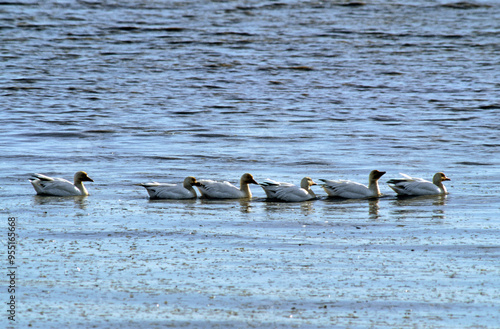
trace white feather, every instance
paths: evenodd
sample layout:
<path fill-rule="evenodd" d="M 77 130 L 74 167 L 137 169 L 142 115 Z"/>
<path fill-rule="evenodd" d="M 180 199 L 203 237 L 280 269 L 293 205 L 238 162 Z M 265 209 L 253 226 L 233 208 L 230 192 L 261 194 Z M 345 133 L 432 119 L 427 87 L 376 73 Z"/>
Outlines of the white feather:
<path fill-rule="evenodd" d="M 386 173 L 376 170 L 372 170 L 369 175 L 369 184 L 368 186 L 355 182 L 347 180 L 329 180 L 321 179 L 319 180 L 325 183 L 322 186 L 329 196 L 333 197 L 350 198 L 363 198 L 380 197 L 381 195 L 378 184 L 378 179 Z"/>
<path fill-rule="evenodd" d="M 297 202 L 311 200 L 316 198 L 315 193 L 309 187 L 313 185 L 316 185 L 309 176 L 302 179 L 300 187 L 289 183 L 279 182 L 273 180 L 267 179 L 259 185 L 264 189 L 268 199 L 284 201 L 289 202 Z"/>
<path fill-rule="evenodd" d="M 29 179 L 34 188 L 38 195 L 57 196 L 73 196 L 88 195 L 88 192 L 83 183 L 83 181 L 93 181 L 84 171 L 80 171 L 74 174 L 74 183 L 62 178 L 54 178 L 44 175 L 35 173 Z"/>
<path fill-rule="evenodd" d="M 400 173 L 403 178 L 398 178 L 392 179 L 387 182 L 392 189 L 399 195 L 417 196 L 422 195 L 431 195 L 446 194 L 448 193 L 445 187 L 442 182 L 450 179 L 440 172 L 437 172 L 433 177 L 433 182 L 428 181 L 421 178 L 414 178 L 404 174 Z"/>
<path fill-rule="evenodd" d="M 248 184 L 258 184 L 254 179 L 251 174 L 247 173 L 241 176 L 240 183 L 240 188 L 238 188 L 234 185 L 226 181 L 203 180 L 199 180 L 200 185 L 197 187 L 203 197 L 207 198 L 220 199 L 230 199 L 247 198 L 251 198 L 252 196 L 250 189 Z"/>
<path fill-rule="evenodd" d="M 190 199 L 198 197 L 195 190 L 194 191 L 193 185 L 197 185 L 199 184 L 194 177 L 190 177 L 185 178 L 182 184 L 159 183 L 157 182 L 138 184 L 136 185 L 144 187 L 147 191 L 151 199 Z"/>

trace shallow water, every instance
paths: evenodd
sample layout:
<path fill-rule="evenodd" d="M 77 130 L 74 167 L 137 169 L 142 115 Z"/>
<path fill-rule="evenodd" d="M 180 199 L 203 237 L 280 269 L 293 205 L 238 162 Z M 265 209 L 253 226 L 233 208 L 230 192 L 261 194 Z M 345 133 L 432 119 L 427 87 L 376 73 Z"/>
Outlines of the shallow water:
<path fill-rule="evenodd" d="M 119 1 L 49 1 L 41 3 L 4 2 L 0 6 L 0 91 L 2 102 L 0 200 L 4 221 L 1 239 L 7 251 L 7 217 L 16 216 L 17 239 L 17 327 L 219 327 L 367 327 L 496 328 L 500 320 L 498 213 L 500 208 L 499 117 L 500 6 L 493 2 L 455 3 L 443 1 L 370 1 L 363 5 L 338 1 L 211 1 Z M 313 187 L 320 200 L 290 204 L 265 201 L 262 189 L 252 185 L 252 201 L 149 201 L 145 190 L 132 184 L 149 181 L 180 182 L 186 175 L 237 182 L 243 172 L 251 172 L 258 182 L 267 178 L 299 184 L 301 178 L 351 179 L 365 184 L 372 168 L 387 171 L 380 184 L 384 196 L 378 200 L 328 200 L 320 187 Z M 32 171 L 70 179 L 77 170 L 86 170 L 95 181 L 86 185 L 92 195 L 85 198 L 36 197 L 27 179 Z M 453 179 L 446 184 L 450 194 L 444 197 L 396 198 L 385 182 L 400 172 L 429 179 L 439 170 Z M 12 325 L 3 315 L 0 324 Z"/>

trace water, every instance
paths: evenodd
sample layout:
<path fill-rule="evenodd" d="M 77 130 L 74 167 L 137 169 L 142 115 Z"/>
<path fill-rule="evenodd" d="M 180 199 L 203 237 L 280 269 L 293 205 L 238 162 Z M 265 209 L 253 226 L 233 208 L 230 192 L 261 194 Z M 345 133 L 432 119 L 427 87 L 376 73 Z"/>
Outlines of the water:
<path fill-rule="evenodd" d="M 0 91 L 2 102 L 0 199 L 4 218 L 2 267 L 6 267 L 7 217 L 15 216 L 18 236 L 16 325 L 20 328 L 87 327 L 306 327 L 369 327 L 496 328 L 500 322 L 499 253 L 498 225 L 500 181 L 499 150 L 500 6 L 494 1 L 461 2 L 423 1 L 368 1 L 364 4 L 339 1 L 168 1 L 83 1 L 5 2 L 0 5 Z M 381 200 L 327 200 L 321 187 L 314 187 L 321 200 L 294 204 L 266 202 L 261 188 L 252 185 L 252 201 L 149 201 L 145 190 L 132 184 L 149 181 L 180 182 L 186 175 L 237 182 L 242 173 L 251 172 L 258 182 L 267 178 L 299 184 L 301 178 L 349 179 L 365 183 L 372 168 L 387 171 L 381 182 Z M 37 198 L 27 179 L 32 171 L 70 179 L 75 171 L 85 170 L 96 182 L 86 184 L 92 196 L 85 198 Z M 384 182 L 401 172 L 428 179 L 438 170 L 450 177 L 448 196 L 398 199 Z M 12 326 L 4 313 L 0 323 Z M 3 288 L 2 299 L 7 303 L 9 296 Z"/>

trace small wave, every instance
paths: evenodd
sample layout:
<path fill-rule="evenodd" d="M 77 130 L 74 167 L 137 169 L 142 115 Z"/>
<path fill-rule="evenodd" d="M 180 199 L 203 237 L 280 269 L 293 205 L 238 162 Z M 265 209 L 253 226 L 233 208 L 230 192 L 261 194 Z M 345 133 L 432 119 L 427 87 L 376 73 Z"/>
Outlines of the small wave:
<path fill-rule="evenodd" d="M 84 138 L 88 136 L 82 133 L 72 132 L 41 132 L 39 133 L 24 134 L 22 135 L 37 137 L 43 137 L 62 138 Z"/>
<path fill-rule="evenodd" d="M 366 5 L 366 2 L 358 1 L 349 1 L 345 3 L 338 4 L 339 6 L 354 7 L 358 7 Z"/>
<path fill-rule="evenodd" d="M 170 161 L 173 160 L 185 160 L 185 159 L 180 157 L 164 156 L 146 156 L 145 158 L 151 159 L 154 160 Z"/>
<path fill-rule="evenodd" d="M 85 133 L 92 134 L 109 134 L 116 133 L 116 131 L 115 130 L 105 129 L 95 129 L 93 130 L 86 130 Z"/>
<path fill-rule="evenodd" d="M 314 68 L 310 66 L 304 65 L 295 65 L 297 66 L 281 67 L 280 68 L 280 69 L 293 70 L 306 71 L 310 71 L 314 70 Z"/>
<path fill-rule="evenodd" d="M 301 161 L 297 162 L 294 162 L 293 165 L 298 166 L 330 166 L 331 164 L 330 162 L 320 161 Z"/>
<path fill-rule="evenodd" d="M 370 118 L 374 121 L 381 122 L 400 122 L 401 120 L 401 119 L 390 116 L 384 115 L 380 115 L 376 116 Z"/>
<path fill-rule="evenodd" d="M 474 162 L 470 161 L 464 161 L 462 162 L 458 162 L 455 164 L 470 166 L 490 166 L 493 164 L 489 163 Z"/>
<path fill-rule="evenodd" d="M 198 114 L 203 113 L 206 111 L 201 111 L 193 110 L 195 111 L 188 110 L 190 111 L 175 111 L 171 112 L 172 114 L 177 115 L 189 116 L 194 115 L 200 115 Z"/>
<path fill-rule="evenodd" d="M 40 90 L 44 89 L 39 87 L 21 86 L 5 86 L 7 87 L 3 87 L 0 89 L 13 91 L 24 90 Z"/>
<path fill-rule="evenodd" d="M 448 3 L 439 5 L 442 7 L 456 9 L 467 9 L 486 8 L 490 8 L 491 6 L 487 4 L 480 4 L 472 2 L 464 1 L 458 1 L 460 2 Z"/>
<path fill-rule="evenodd" d="M 479 109 L 500 109 L 500 104 L 487 104 L 489 105 L 485 105 L 479 106 Z"/>
<path fill-rule="evenodd" d="M 226 134 L 210 133 L 199 133 L 194 135 L 195 137 L 208 138 L 228 138 L 233 136 L 231 136 Z"/>

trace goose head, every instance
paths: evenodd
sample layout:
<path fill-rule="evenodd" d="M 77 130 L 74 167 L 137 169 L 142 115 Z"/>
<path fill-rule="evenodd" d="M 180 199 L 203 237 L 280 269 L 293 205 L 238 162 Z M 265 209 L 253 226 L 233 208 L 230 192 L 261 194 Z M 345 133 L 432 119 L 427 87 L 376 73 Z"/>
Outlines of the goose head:
<path fill-rule="evenodd" d="M 440 172 L 437 172 L 433 177 L 433 183 L 438 186 L 442 184 L 443 181 L 450 181 L 451 179 L 447 177 L 444 173 Z"/>
<path fill-rule="evenodd" d="M 384 171 L 372 170 L 369 175 L 369 180 L 370 182 L 379 180 L 386 172 Z"/>
<path fill-rule="evenodd" d="M 244 185 L 253 184 L 259 185 L 258 184 L 250 173 L 246 173 L 244 174 L 243 174 L 240 180 L 240 185 Z"/>
<path fill-rule="evenodd" d="M 201 184 L 194 178 L 196 177 L 189 176 L 185 178 L 183 182 L 183 186 L 186 188 L 189 188 L 193 186 L 200 186 Z"/>
<path fill-rule="evenodd" d="M 306 190 L 309 190 L 310 188 L 310 186 L 317 185 L 310 177 L 304 177 L 301 181 L 300 187 Z"/>
<path fill-rule="evenodd" d="M 87 181 L 94 182 L 93 179 L 91 179 L 85 171 L 79 171 L 75 173 L 74 178 L 74 182 L 76 183 L 80 183 L 84 181 Z"/>

